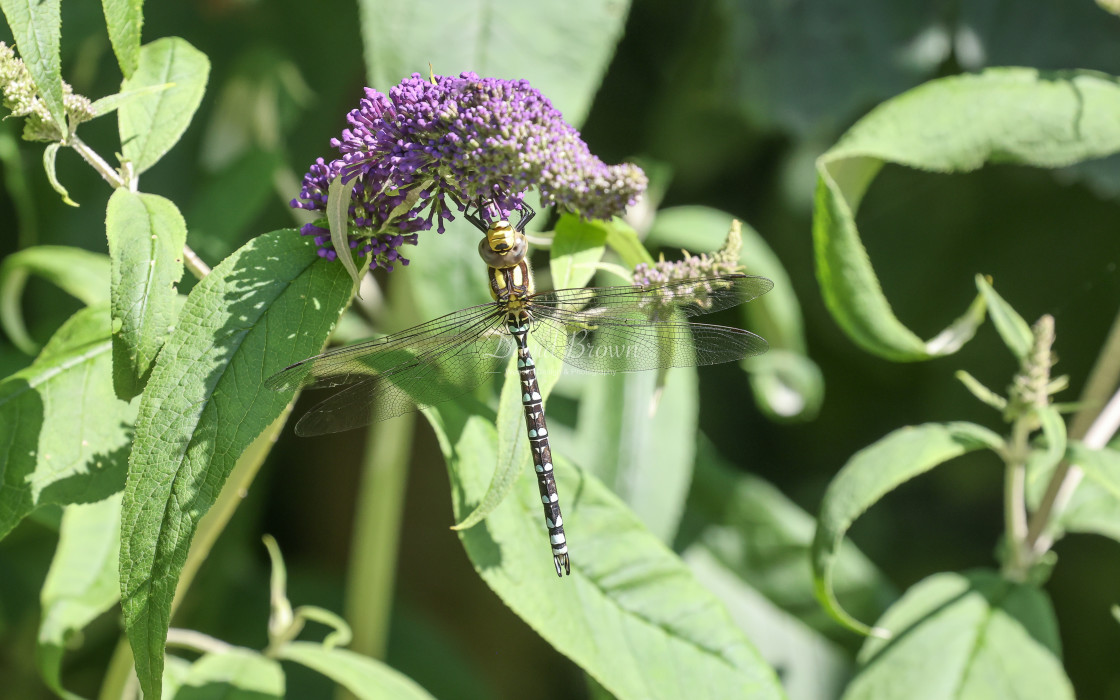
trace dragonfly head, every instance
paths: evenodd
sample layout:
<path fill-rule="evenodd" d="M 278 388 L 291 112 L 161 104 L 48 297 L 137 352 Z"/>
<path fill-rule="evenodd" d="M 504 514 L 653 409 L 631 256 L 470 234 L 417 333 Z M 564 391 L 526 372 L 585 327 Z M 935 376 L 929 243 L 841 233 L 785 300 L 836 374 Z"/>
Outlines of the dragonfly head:
<path fill-rule="evenodd" d="M 527 253 L 528 244 L 524 234 L 514 228 L 505 219 L 493 223 L 486 232 L 486 237 L 479 242 L 479 254 L 488 266 L 498 268 L 507 268 L 514 267 L 524 259 Z"/>

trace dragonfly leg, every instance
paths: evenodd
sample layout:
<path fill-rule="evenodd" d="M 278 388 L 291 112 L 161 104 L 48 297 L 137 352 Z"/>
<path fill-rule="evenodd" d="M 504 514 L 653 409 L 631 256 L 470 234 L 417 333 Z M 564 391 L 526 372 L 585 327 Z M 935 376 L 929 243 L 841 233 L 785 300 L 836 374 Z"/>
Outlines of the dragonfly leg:
<path fill-rule="evenodd" d="M 521 208 L 521 217 L 516 227 L 517 231 L 522 233 L 530 221 L 535 217 L 536 213 L 534 209 L 527 203 L 523 201 L 520 206 Z"/>

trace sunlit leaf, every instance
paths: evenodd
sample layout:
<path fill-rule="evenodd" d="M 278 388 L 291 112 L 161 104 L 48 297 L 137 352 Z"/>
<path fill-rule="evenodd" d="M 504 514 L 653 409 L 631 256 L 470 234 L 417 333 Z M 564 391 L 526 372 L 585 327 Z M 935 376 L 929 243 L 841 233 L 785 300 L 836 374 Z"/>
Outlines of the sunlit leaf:
<path fill-rule="evenodd" d="M 143 23 L 143 16 L 142 12 L 143 0 L 102 0 L 102 6 L 111 43 L 122 73 L 127 78 L 131 77 L 138 66 L 140 59 L 141 28 Z"/>
<path fill-rule="evenodd" d="M 0 0 L 0 6 L 11 29 L 20 56 L 26 65 L 39 94 L 62 135 L 66 136 L 70 130 L 64 107 L 60 56 L 61 0 Z"/>
<path fill-rule="evenodd" d="M 380 700 L 387 697 L 396 700 L 427 700 L 433 697 L 412 680 L 381 662 L 346 649 L 325 647 L 321 645 L 304 642 L 293 642 L 282 647 L 277 654 L 280 658 L 301 664 L 326 676 L 362 700 Z"/>

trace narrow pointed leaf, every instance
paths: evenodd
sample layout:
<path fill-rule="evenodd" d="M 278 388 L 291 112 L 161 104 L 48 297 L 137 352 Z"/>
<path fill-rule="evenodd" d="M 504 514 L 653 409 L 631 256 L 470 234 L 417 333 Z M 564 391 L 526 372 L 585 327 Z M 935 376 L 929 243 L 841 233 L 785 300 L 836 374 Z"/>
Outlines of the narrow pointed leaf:
<path fill-rule="evenodd" d="M 1033 335 L 1029 325 L 995 290 L 991 283 L 981 275 L 976 275 L 976 285 L 986 302 L 989 314 L 995 327 L 1001 338 L 1019 361 L 1026 357 L 1033 343 Z"/>
<path fill-rule="evenodd" d="M 61 196 L 63 203 L 76 208 L 80 205 L 70 198 L 68 191 L 61 183 L 57 177 L 56 166 L 56 158 L 60 147 L 60 143 L 50 143 L 45 148 L 43 154 L 43 160 L 44 170 L 52 189 Z"/>
<path fill-rule="evenodd" d="M 62 326 L 32 365 L 0 382 L 0 529 L 1 538 L 37 506 L 48 504 L 92 503 L 106 498 L 122 489 L 132 429 L 138 404 L 119 401 L 112 392 L 110 324 L 108 305 L 82 309 Z"/>
<path fill-rule="evenodd" d="M 395 700 L 430 700 L 432 696 L 408 677 L 379 661 L 342 648 L 328 648 L 322 645 L 303 642 L 294 642 L 280 647 L 278 658 L 301 664 L 331 679 L 357 697 L 363 700 L 378 700 L 391 697 Z"/>
<path fill-rule="evenodd" d="M 165 84 L 150 85 L 130 90 L 123 91 L 100 98 L 92 103 L 91 108 L 95 117 L 103 116 L 117 110 L 126 104 L 145 96 L 174 88 L 175 83 L 163 83 Z"/>
<path fill-rule="evenodd" d="M 356 290 L 360 284 L 361 279 L 353 258 L 353 252 L 349 245 L 348 226 L 348 211 L 351 201 L 353 191 L 357 183 L 356 178 L 347 183 L 340 174 L 331 181 L 328 188 L 327 216 L 332 246 L 338 258 L 351 278 Z"/>
<path fill-rule="evenodd" d="M 856 518 L 897 486 L 951 459 L 978 449 L 998 450 L 1002 444 L 1001 438 L 990 430 L 970 423 L 956 422 L 941 424 L 932 423 L 902 428 L 893 432 L 854 455 L 831 482 L 822 500 L 812 554 L 814 582 L 818 598 L 829 614 L 838 622 L 855 631 L 867 634 L 872 632 L 871 628 L 851 616 L 837 600 L 834 582 L 839 552 L 846 533 Z"/>
<path fill-rule="evenodd" d="M 262 387 L 264 379 L 288 365 L 319 352 L 350 296 L 350 282 L 341 267 L 318 258 L 313 242 L 289 229 L 259 236 L 233 254 L 194 287 L 180 315 L 176 328 L 160 353 L 141 402 L 122 513 L 121 580 L 124 618 L 142 688 L 147 695 L 158 698 L 164 646 L 172 600 L 198 521 L 208 511 L 242 452 L 283 412 L 290 398 Z"/>
<path fill-rule="evenodd" d="M 60 677 L 63 653 L 70 638 L 115 604 L 119 598 L 118 571 L 121 497 L 119 493 L 97 503 L 67 506 L 62 517 L 58 544 L 41 593 L 42 618 L 39 630 L 36 660 L 41 677 L 51 690 L 67 700 L 79 697 L 63 689 Z"/>
<path fill-rule="evenodd" d="M 1047 73 L 1025 68 L 997 68 L 980 73 L 949 77 L 931 81 L 878 106 L 849 130 L 837 144 L 817 160 L 817 184 L 813 230 L 817 274 L 828 309 L 851 339 L 869 352 L 896 361 L 915 361 L 953 352 L 961 343 L 925 343 L 894 315 L 862 243 L 855 217 L 866 190 L 885 162 L 942 173 L 973 171 L 989 163 L 1011 163 L 1053 169 L 1120 151 L 1120 124 L 1114 117 L 1120 107 L 1120 86 L 1112 77 L 1085 71 Z M 968 327 L 954 332 L 958 339 L 969 337 Z"/>
<path fill-rule="evenodd" d="M 118 396 L 127 400 L 140 393 L 156 356 L 174 325 L 178 307 L 176 286 L 183 274 L 182 252 L 186 241 L 186 224 L 175 205 L 163 197 L 117 189 L 109 200 L 106 216 L 106 228 L 112 267 L 112 288 L 114 385 Z"/>
<path fill-rule="evenodd" d="M 484 524 L 458 533 L 476 570 L 504 602 L 557 650 L 566 655 L 618 698 L 783 698 L 776 676 L 736 627 L 719 601 L 698 583 L 681 560 L 647 530 L 603 484 L 553 453 L 572 561 L 571 576 L 556 578 L 535 480 L 526 468 L 510 496 L 492 511 Z M 462 400 L 443 404 L 428 412 L 447 460 L 457 516 L 484 496 L 498 448 L 492 414 L 479 404 Z"/>
<path fill-rule="evenodd" d="M 11 29 L 20 56 L 27 66 L 39 94 L 63 136 L 68 135 L 69 127 L 64 107 L 60 56 L 61 0 L 0 0 L 0 6 Z"/>
<path fill-rule="evenodd" d="M 908 591 L 876 624 L 891 633 L 891 640 L 868 638 L 859 654 L 861 669 L 848 688 L 843 700 L 871 700 L 898 696 L 901 688 L 910 697 L 918 688 L 924 700 L 1006 699 L 1031 698 L 1058 700 L 1075 698 L 1072 686 L 1062 667 L 1057 624 L 1049 599 L 1041 590 L 1029 585 L 1013 584 L 990 571 L 943 573 L 929 577 Z"/>
<path fill-rule="evenodd" d="M 134 175 L 139 175 L 151 167 L 176 144 L 189 125 L 200 103 L 207 84 L 210 66 L 208 57 L 179 37 L 165 37 L 145 45 L 140 49 L 139 62 L 136 71 L 122 82 L 121 92 L 173 83 L 175 87 L 145 94 L 139 98 L 121 105 L 118 111 L 118 123 L 124 159 L 132 163 Z"/>
<path fill-rule="evenodd" d="M 122 73 L 126 79 L 131 77 L 139 65 L 140 55 L 141 30 L 143 22 L 143 0 L 102 0 L 102 6 L 111 43 Z"/>
<path fill-rule="evenodd" d="M 6 257 L 0 265 L 0 324 L 14 344 L 24 353 L 33 354 L 38 348 L 27 332 L 23 319 L 21 304 L 22 291 L 30 274 L 39 275 L 89 306 L 109 301 L 110 261 L 106 255 L 67 246 L 36 246 L 19 251 Z"/>

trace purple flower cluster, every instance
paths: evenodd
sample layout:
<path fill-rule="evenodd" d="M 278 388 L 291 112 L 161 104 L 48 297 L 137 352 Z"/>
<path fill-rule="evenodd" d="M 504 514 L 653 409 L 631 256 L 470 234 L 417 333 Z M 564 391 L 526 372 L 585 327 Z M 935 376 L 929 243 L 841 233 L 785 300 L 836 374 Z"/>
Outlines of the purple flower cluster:
<path fill-rule="evenodd" d="M 608 166 L 592 154 L 577 132 L 546 99 L 525 80 L 510 81 L 464 73 L 458 77 L 436 76 L 429 80 L 415 74 L 390 90 L 388 96 L 367 88 L 358 108 L 350 112 L 341 138 L 330 142 L 342 155 L 329 163 L 320 157 L 304 177 L 299 198 L 292 200 L 292 207 L 324 211 L 330 182 L 341 174 L 345 182 L 355 184 L 349 209 L 351 247 L 361 254 L 373 252 L 371 267 L 392 268 L 394 262 L 409 263 L 397 251 L 403 243 L 416 244 L 416 232 L 436 227 L 441 234 L 454 212 L 480 199 L 491 202 L 504 218 L 519 207 L 526 190 L 536 185 L 546 206 L 556 205 L 590 218 L 610 218 L 637 201 L 648 181 L 640 168 L 631 164 Z M 302 232 L 316 237 L 322 257 L 334 258 L 327 229 L 311 223 Z"/>

